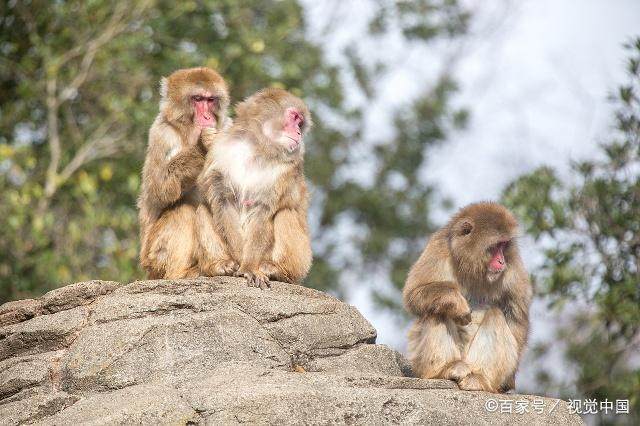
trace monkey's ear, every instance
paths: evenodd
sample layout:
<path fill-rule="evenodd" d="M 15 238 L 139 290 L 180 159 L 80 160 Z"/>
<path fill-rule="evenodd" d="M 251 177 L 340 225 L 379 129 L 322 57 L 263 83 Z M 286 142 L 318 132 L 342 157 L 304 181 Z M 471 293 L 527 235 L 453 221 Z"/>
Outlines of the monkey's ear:
<path fill-rule="evenodd" d="M 162 77 L 160 81 L 160 91 L 159 89 L 160 95 L 163 99 L 164 98 L 167 96 L 168 88 L 168 81 L 166 77 Z"/>
<path fill-rule="evenodd" d="M 456 234 L 462 236 L 469 235 L 472 231 L 474 227 L 472 222 L 468 220 L 464 220 L 460 222 L 459 222 L 456 227 Z"/>

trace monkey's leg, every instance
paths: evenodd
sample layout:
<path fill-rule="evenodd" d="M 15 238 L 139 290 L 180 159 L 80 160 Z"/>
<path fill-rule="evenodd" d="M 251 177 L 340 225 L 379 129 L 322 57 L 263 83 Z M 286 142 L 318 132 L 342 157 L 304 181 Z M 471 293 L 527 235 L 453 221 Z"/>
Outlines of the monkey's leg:
<path fill-rule="evenodd" d="M 198 263 L 200 274 L 207 276 L 232 275 L 238 269 L 239 265 L 231 256 L 223 240 L 216 230 L 214 219 L 209 209 L 203 205 L 199 205 L 196 212 L 197 218 L 197 230 L 199 246 L 198 249 Z"/>
<path fill-rule="evenodd" d="M 147 261 L 151 270 L 150 275 L 154 278 L 177 279 L 198 277 L 198 271 L 195 267 L 196 231 L 195 226 L 196 220 L 195 209 L 192 205 L 183 204 L 165 212 L 153 226 L 151 239 L 148 252 Z"/>
<path fill-rule="evenodd" d="M 274 241 L 270 261 L 263 262 L 260 268 L 270 279 L 274 280 L 294 283 L 299 282 L 306 276 L 311 266 L 312 256 L 309 234 L 304 223 L 305 218 L 301 217 L 301 213 L 290 209 L 285 209 L 278 212 L 274 219 Z"/>
<path fill-rule="evenodd" d="M 464 361 L 471 367 L 472 373 L 459 383 L 461 389 L 470 390 L 483 390 L 493 392 L 498 392 L 503 384 L 515 373 L 518 361 L 518 344 L 509 327 L 502 312 L 496 308 L 491 308 L 486 313 L 464 356 Z"/>
<path fill-rule="evenodd" d="M 452 379 L 446 375 L 450 367 L 461 361 L 461 354 L 459 346 L 460 337 L 458 336 L 457 327 L 452 321 L 444 321 L 434 318 L 425 318 L 414 323 L 409 331 L 408 342 L 409 359 L 417 376 L 421 378 L 441 378 Z"/>
<path fill-rule="evenodd" d="M 252 211 L 250 216 L 244 227 L 245 236 L 242 249 L 242 258 L 239 269 L 235 275 L 246 278 L 250 286 L 266 289 L 270 286 L 269 278 L 264 272 L 259 269 L 272 244 L 273 238 L 273 220 L 269 211 L 259 206 L 256 210 Z"/>

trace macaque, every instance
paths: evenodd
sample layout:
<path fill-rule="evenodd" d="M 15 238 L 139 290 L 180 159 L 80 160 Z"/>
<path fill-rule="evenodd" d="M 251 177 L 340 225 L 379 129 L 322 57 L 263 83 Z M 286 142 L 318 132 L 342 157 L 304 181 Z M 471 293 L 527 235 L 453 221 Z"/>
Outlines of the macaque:
<path fill-rule="evenodd" d="M 221 76 L 210 68 L 180 69 L 166 78 L 162 78 L 160 85 L 160 111 L 150 129 L 146 156 L 142 174 L 142 187 L 138 201 L 141 242 L 140 263 L 151 279 L 176 279 L 198 276 L 197 259 L 196 209 L 199 201 L 196 185 L 197 178 L 203 167 L 208 146 L 200 135 L 204 128 L 212 132 L 220 130 L 226 125 L 226 115 L 229 99 L 227 85 Z"/>
<path fill-rule="evenodd" d="M 224 133 L 216 135 L 198 183 L 203 202 L 198 208 L 198 224 L 200 245 L 199 264 L 201 275 L 234 275 L 246 278 L 250 285 L 264 289 L 270 286 L 270 280 L 298 283 L 308 274 L 312 259 L 307 219 L 308 197 L 303 167 L 304 142 L 303 137 L 311 125 L 311 115 L 303 101 L 282 89 L 268 88 L 256 93 L 237 106 L 234 124 Z"/>
<path fill-rule="evenodd" d="M 487 202 L 472 204 L 462 209 L 441 229 L 432 236 L 421 256 L 410 270 L 403 292 L 403 299 L 406 310 L 418 317 L 409 332 L 409 357 L 415 372 L 420 378 L 440 378 L 454 380 L 462 390 L 482 390 L 496 393 L 505 392 L 515 387 L 515 375 L 527 338 L 529 324 L 528 320 L 532 291 L 527 272 L 520 257 L 516 241 L 517 221 L 509 211 L 499 204 Z"/>

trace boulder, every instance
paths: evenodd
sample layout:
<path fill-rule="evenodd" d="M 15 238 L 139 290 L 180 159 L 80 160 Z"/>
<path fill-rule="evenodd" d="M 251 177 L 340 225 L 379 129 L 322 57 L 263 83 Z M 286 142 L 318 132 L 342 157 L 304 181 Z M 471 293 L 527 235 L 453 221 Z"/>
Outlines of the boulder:
<path fill-rule="evenodd" d="M 389 423 L 486 424 L 582 424 L 580 417 L 570 414 L 566 402 L 534 396 L 460 391 L 452 381 L 414 379 L 403 356 L 389 347 L 375 344 L 376 330 L 355 308 L 325 293 L 295 285 L 274 283 L 269 291 L 248 287 L 242 279 L 225 277 L 173 280 L 140 281 L 127 284 L 99 281 L 79 283 L 57 289 L 36 300 L 12 302 L 0 306 L 0 418 L 2 424 L 133 424 L 200 424 L 257 423 L 261 424 L 340 423 L 354 424 Z M 527 405 L 525 414 L 501 413 L 495 404 Z"/>

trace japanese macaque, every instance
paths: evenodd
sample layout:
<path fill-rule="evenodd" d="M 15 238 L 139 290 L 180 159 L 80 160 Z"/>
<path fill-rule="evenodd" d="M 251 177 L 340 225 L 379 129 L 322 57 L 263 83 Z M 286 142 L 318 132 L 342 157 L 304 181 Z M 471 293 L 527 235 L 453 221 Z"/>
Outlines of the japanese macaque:
<path fill-rule="evenodd" d="M 208 68 L 181 69 L 160 81 L 160 111 L 150 129 L 148 145 L 142 176 L 142 187 L 138 201 L 141 238 L 140 264 L 147 272 L 150 279 L 161 278 L 174 279 L 198 276 L 197 257 L 196 210 L 199 198 L 195 184 L 204 164 L 208 145 L 201 135 L 203 129 L 221 130 L 226 124 L 226 113 L 229 102 L 227 85 L 218 73 Z"/>
<path fill-rule="evenodd" d="M 307 219 L 308 197 L 303 167 L 304 135 L 311 125 L 310 113 L 303 101 L 282 89 L 269 88 L 262 90 L 237 105 L 235 122 L 228 131 L 216 136 L 198 183 L 204 202 L 198 209 L 198 224 L 200 244 L 199 266 L 202 275 L 233 275 L 245 277 L 249 284 L 263 289 L 269 287 L 269 281 L 300 282 L 308 273 L 312 259 Z"/>
<path fill-rule="evenodd" d="M 420 378 L 441 378 L 455 380 L 462 390 L 482 390 L 492 392 L 505 392 L 515 387 L 515 375 L 527 338 L 529 323 L 528 318 L 532 292 L 527 272 L 520 257 L 516 243 L 517 221 L 507 209 L 497 203 L 476 203 L 463 208 L 441 229 L 432 236 L 421 256 L 410 270 L 403 292 L 404 305 L 409 312 L 418 317 L 409 332 L 409 356 L 415 372 Z"/>

